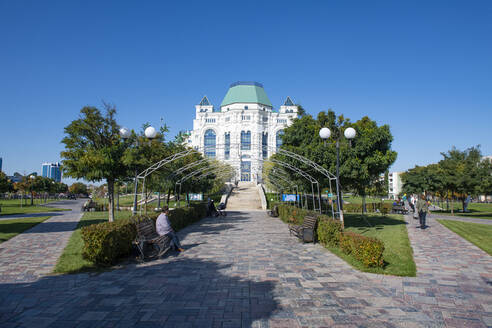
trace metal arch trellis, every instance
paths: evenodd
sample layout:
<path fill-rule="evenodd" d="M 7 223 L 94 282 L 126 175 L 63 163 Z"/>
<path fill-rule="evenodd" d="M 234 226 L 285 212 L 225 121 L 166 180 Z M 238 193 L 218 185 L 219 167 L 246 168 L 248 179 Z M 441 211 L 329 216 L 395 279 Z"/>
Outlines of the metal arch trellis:
<path fill-rule="evenodd" d="M 319 182 L 314 178 L 310 175 L 302 170 L 285 162 L 276 159 L 272 159 L 270 158 L 262 161 L 265 162 L 271 162 L 289 169 L 297 173 L 309 181 L 311 184 L 313 204 L 313 210 L 315 211 L 319 210 L 321 214 L 321 203 L 319 197 L 318 198 L 318 202 L 319 208 L 317 209 L 316 207 L 315 196 L 315 184 L 318 192 L 318 197 L 319 195 Z"/>
<path fill-rule="evenodd" d="M 200 180 L 211 174 L 215 174 L 217 171 L 222 170 L 217 176 L 219 176 L 219 177 L 228 175 L 233 176 L 235 175 L 235 171 L 230 169 L 231 168 L 225 168 L 225 172 L 223 167 L 219 167 L 215 166 L 216 167 L 207 167 L 205 168 L 209 170 L 201 170 L 203 171 L 197 172 L 195 171 L 189 174 L 178 181 L 175 185 L 175 192 L 177 195 L 178 207 L 180 207 L 180 198 L 182 183 L 192 177 L 199 174 L 200 172 L 203 174 L 200 174 L 197 178 L 197 180 Z M 178 189 L 178 185 L 179 187 L 179 192 Z"/>
<path fill-rule="evenodd" d="M 285 182 L 289 187 L 295 187 L 296 189 L 296 205 L 297 203 L 297 195 L 299 195 L 299 189 L 297 184 L 295 184 L 285 177 L 280 174 L 281 173 L 274 172 L 270 172 L 268 176 L 268 178 L 269 182 L 270 182 L 278 187 L 278 185 L 274 183 L 273 182 L 270 178 L 270 175 Z M 302 203 L 301 204 L 302 206 Z"/>
<path fill-rule="evenodd" d="M 202 146 L 193 148 L 189 148 L 183 151 L 179 152 L 167 157 L 151 166 L 137 175 L 137 178 L 143 179 L 143 195 L 145 191 L 145 178 L 162 167 L 176 160 L 187 156 L 194 153 L 201 153 L 208 149 L 214 149 L 214 151 L 228 147 L 230 150 L 231 145 L 220 144 L 216 144 L 215 147 L 211 146 L 206 147 Z M 338 195 L 339 182 L 337 180 L 336 176 L 318 164 L 310 160 L 303 156 L 287 150 L 266 145 L 262 145 L 261 150 L 268 150 L 274 153 L 279 153 L 296 160 L 313 168 L 329 179 L 329 185 L 331 195 L 332 191 L 331 181 L 335 179 L 336 183 L 337 195 Z M 304 176 L 302 173 L 307 174 L 306 172 L 297 167 L 295 171 L 313 183 L 311 178 L 315 180 L 317 185 L 319 195 L 319 185 L 318 181 L 311 177 Z M 338 213 L 343 223 L 343 213 L 339 208 L 337 213 Z M 259 161 L 265 161 L 260 154 L 258 158 Z M 314 203 L 314 187 L 312 184 L 313 201 Z M 319 196 L 319 210 L 321 211 L 320 198 Z"/>

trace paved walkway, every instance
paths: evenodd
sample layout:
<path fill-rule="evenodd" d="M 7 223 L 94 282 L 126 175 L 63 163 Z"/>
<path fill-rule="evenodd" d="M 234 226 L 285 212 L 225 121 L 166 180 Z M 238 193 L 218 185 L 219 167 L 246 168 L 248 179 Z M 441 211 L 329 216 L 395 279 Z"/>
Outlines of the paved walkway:
<path fill-rule="evenodd" d="M 360 273 L 319 245 L 303 244 L 289 236 L 287 225 L 277 219 L 267 217 L 262 211 L 228 213 L 227 218 L 215 219 L 208 218 L 179 232 L 186 251 L 140 265 L 129 265 L 122 269 L 96 274 L 82 274 L 45 277 L 29 283 L 4 283 L 0 285 L 0 321 L 2 327 L 289 327 L 492 327 L 492 259 L 487 254 L 430 219 L 428 230 L 415 229 L 413 219 L 408 215 L 408 229 L 419 271 L 416 278 L 404 278 Z"/>
<path fill-rule="evenodd" d="M 41 277 L 52 272 L 57 261 L 82 215 L 81 208 L 84 200 L 67 200 L 49 204 L 52 207 L 73 209 L 72 211 L 54 212 L 49 212 L 38 214 L 26 214 L 21 217 L 44 216 L 48 216 L 53 215 L 53 217 L 39 224 L 7 241 L 0 244 L 0 284 L 7 283 L 35 281 Z M 19 216 L 15 215 L 10 218 Z"/>

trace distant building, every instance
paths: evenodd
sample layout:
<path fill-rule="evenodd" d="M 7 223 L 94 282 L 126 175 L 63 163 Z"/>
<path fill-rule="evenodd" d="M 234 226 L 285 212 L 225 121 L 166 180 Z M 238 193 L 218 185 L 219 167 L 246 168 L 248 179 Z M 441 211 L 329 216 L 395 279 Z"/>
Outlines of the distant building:
<path fill-rule="evenodd" d="M 8 176 L 8 179 L 14 183 L 16 183 L 21 182 L 23 177 L 20 173 L 16 172 L 11 176 Z"/>
<path fill-rule="evenodd" d="M 61 166 L 59 162 L 55 162 L 57 163 L 43 163 L 42 166 L 42 176 L 45 177 L 50 178 L 57 182 L 61 182 Z"/>
<path fill-rule="evenodd" d="M 3 160 L 1 156 L 0 158 L 0 173 L 2 170 L 2 164 Z"/>
<path fill-rule="evenodd" d="M 283 130 L 292 124 L 293 120 L 298 117 L 298 107 L 288 96 L 278 110 L 274 110 L 273 106 L 264 90 L 263 85 L 257 82 L 236 82 L 231 85 L 220 106 L 216 108 L 212 105 L 206 96 L 202 98 L 201 102 L 195 106 L 196 116 L 193 122 L 193 128 L 187 139 L 187 144 L 203 152 L 204 156 L 214 158 L 230 164 L 237 172 L 236 176 L 242 181 L 249 181 L 260 182 L 263 168 L 263 161 L 275 153 L 282 144 Z"/>
<path fill-rule="evenodd" d="M 390 172 L 388 175 L 388 190 L 389 198 L 396 199 L 401 192 L 403 183 L 402 185 L 401 174 L 404 172 Z"/>

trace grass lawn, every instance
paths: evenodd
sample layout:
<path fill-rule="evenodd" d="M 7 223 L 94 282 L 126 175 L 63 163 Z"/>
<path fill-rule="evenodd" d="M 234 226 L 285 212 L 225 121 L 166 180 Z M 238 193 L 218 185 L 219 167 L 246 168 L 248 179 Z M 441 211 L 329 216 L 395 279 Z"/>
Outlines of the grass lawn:
<path fill-rule="evenodd" d="M 438 220 L 438 222 L 465 239 L 472 243 L 486 252 L 490 255 L 492 255 L 492 225 L 488 225 L 482 224 L 465 222 L 448 220 Z"/>
<path fill-rule="evenodd" d="M 366 268 L 359 262 L 352 257 L 343 253 L 339 248 L 327 248 L 332 252 L 347 262 L 360 271 L 367 272 L 400 276 L 416 276 L 416 266 L 413 259 L 413 250 L 411 247 L 407 232 L 406 224 L 402 215 L 390 215 L 386 216 L 376 215 L 345 214 L 344 218 L 345 222 L 345 230 L 354 232 L 365 236 L 378 238 L 384 242 L 385 248 L 383 255 L 385 260 L 385 268 Z"/>
<path fill-rule="evenodd" d="M 45 217 L 26 218 L 20 219 L 0 220 L 0 243 L 6 241 L 28 229 L 50 218 L 49 215 Z"/>
<path fill-rule="evenodd" d="M 67 209 L 61 209 L 42 206 L 36 205 L 37 204 L 44 204 L 44 202 L 39 202 L 39 200 L 35 200 L 35 202 L 33 206 L 30 205 L 30 200 L 27 200 L 27 205 L 20 206 L 20 199 L 13 199 L 9 200 L 0 200 L 0 204 L 1 208 L 0 216 L 5 215 L 23 214 L 32 213 L 51 212 L 69 210 Z"/>
<path fill-rule="evenodd" d="M 75 273 L 87 271 L 102 270 L 96 267 L 92 262 L 83 259 L 82 252 L 83 242 L 80 229 L 85 226 L 105 222 L 108 220 L 108 212 L 85 212 L 76 229 L 73 233 L 68 243 L 58 261 L 54 270 L 55 273 Z M 115 220 L 131 217 L 131 211 L 115 211 Z"/>
<path fill-rule="evenodd" d="M 470 203 L 468 207 L 469 212 L 465 213 L 457 212 L 462 210 L 462 206 L 461 202 L 454 202 L 454 215 L 458 216 L 476 218 L 483 219 L 487 219 L 492 220 L 492 204 L 488 203 Z M 442 211 L 433 211 L 433 213 L 440 214 L 451 215 L 451 211 L 444 210 Z M 445 209 L 447 208 L 445 203 L 441 206 Z"/>
<path fill-rule="evenodd" d="M 344 203 L 347 202 L 353 204 L 362 204 L 362 197 L 356 196 L 350 196 L 348 197 L 343 197 L 344 201 Z M 381 198 L 378 198 L 366 197 L 366 203 L 379 203 L 381 202 Z M 385 199 L 387 200 L 383 200 L 383 203 L 391 203 L 391 205 L 394 201 L 395 200 L 391 200 Z"/>

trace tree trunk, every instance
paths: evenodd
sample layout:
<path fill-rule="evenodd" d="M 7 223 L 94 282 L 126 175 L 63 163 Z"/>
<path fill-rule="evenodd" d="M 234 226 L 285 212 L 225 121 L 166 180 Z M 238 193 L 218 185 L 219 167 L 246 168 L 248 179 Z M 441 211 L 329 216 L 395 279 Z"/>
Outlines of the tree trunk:
<path fill-rule="evenodd" d="M 451 198 L 451 213 L 454 217 L 454 201 L 452 195 Z"/>
<path fill-rule="evenodd" d="M 366 196 L 364 192 L 362 195 L 362 213 L 366 213 L 367 212 L 366 205 Z"/>
<path fill-rule="evenodd" d="M 114 181 L 112 180 L 107 180 L 108 190 L 108 205 L 109 219 L 108 217 L 109 222 L 113 222 L 114 220 Z"/>
<path fill-rule="evenodd" d="M 449 211 L 449 191 L 446 196 L 446 203 L 447 211 Z"/>
<path fill-rule="evenodd" d="M 167 204 L 169 207 L 170 196 L 172 189 L 170 188 L 168 189 L 167 198 Z"/>
<path fill-rule="evenodd" d="M 117 206 L 116 204 L 117 211 L 120 211 L 119 201 L 120 191 L 120 187 L 118 183 L 116 187 L 117 189 Z"/>
<path fill-rule="evenodd" d="M 158 195 L 158 203 L 157 208 L 159 208 L 160 210 L 161 206 L 161 193 L 159 190 Z"/>
<path fill-rule="evenodd" d="M 31 206 L 35 205 L 34 204 L 34 200 L 33 191 L 31 191 Z"/>

